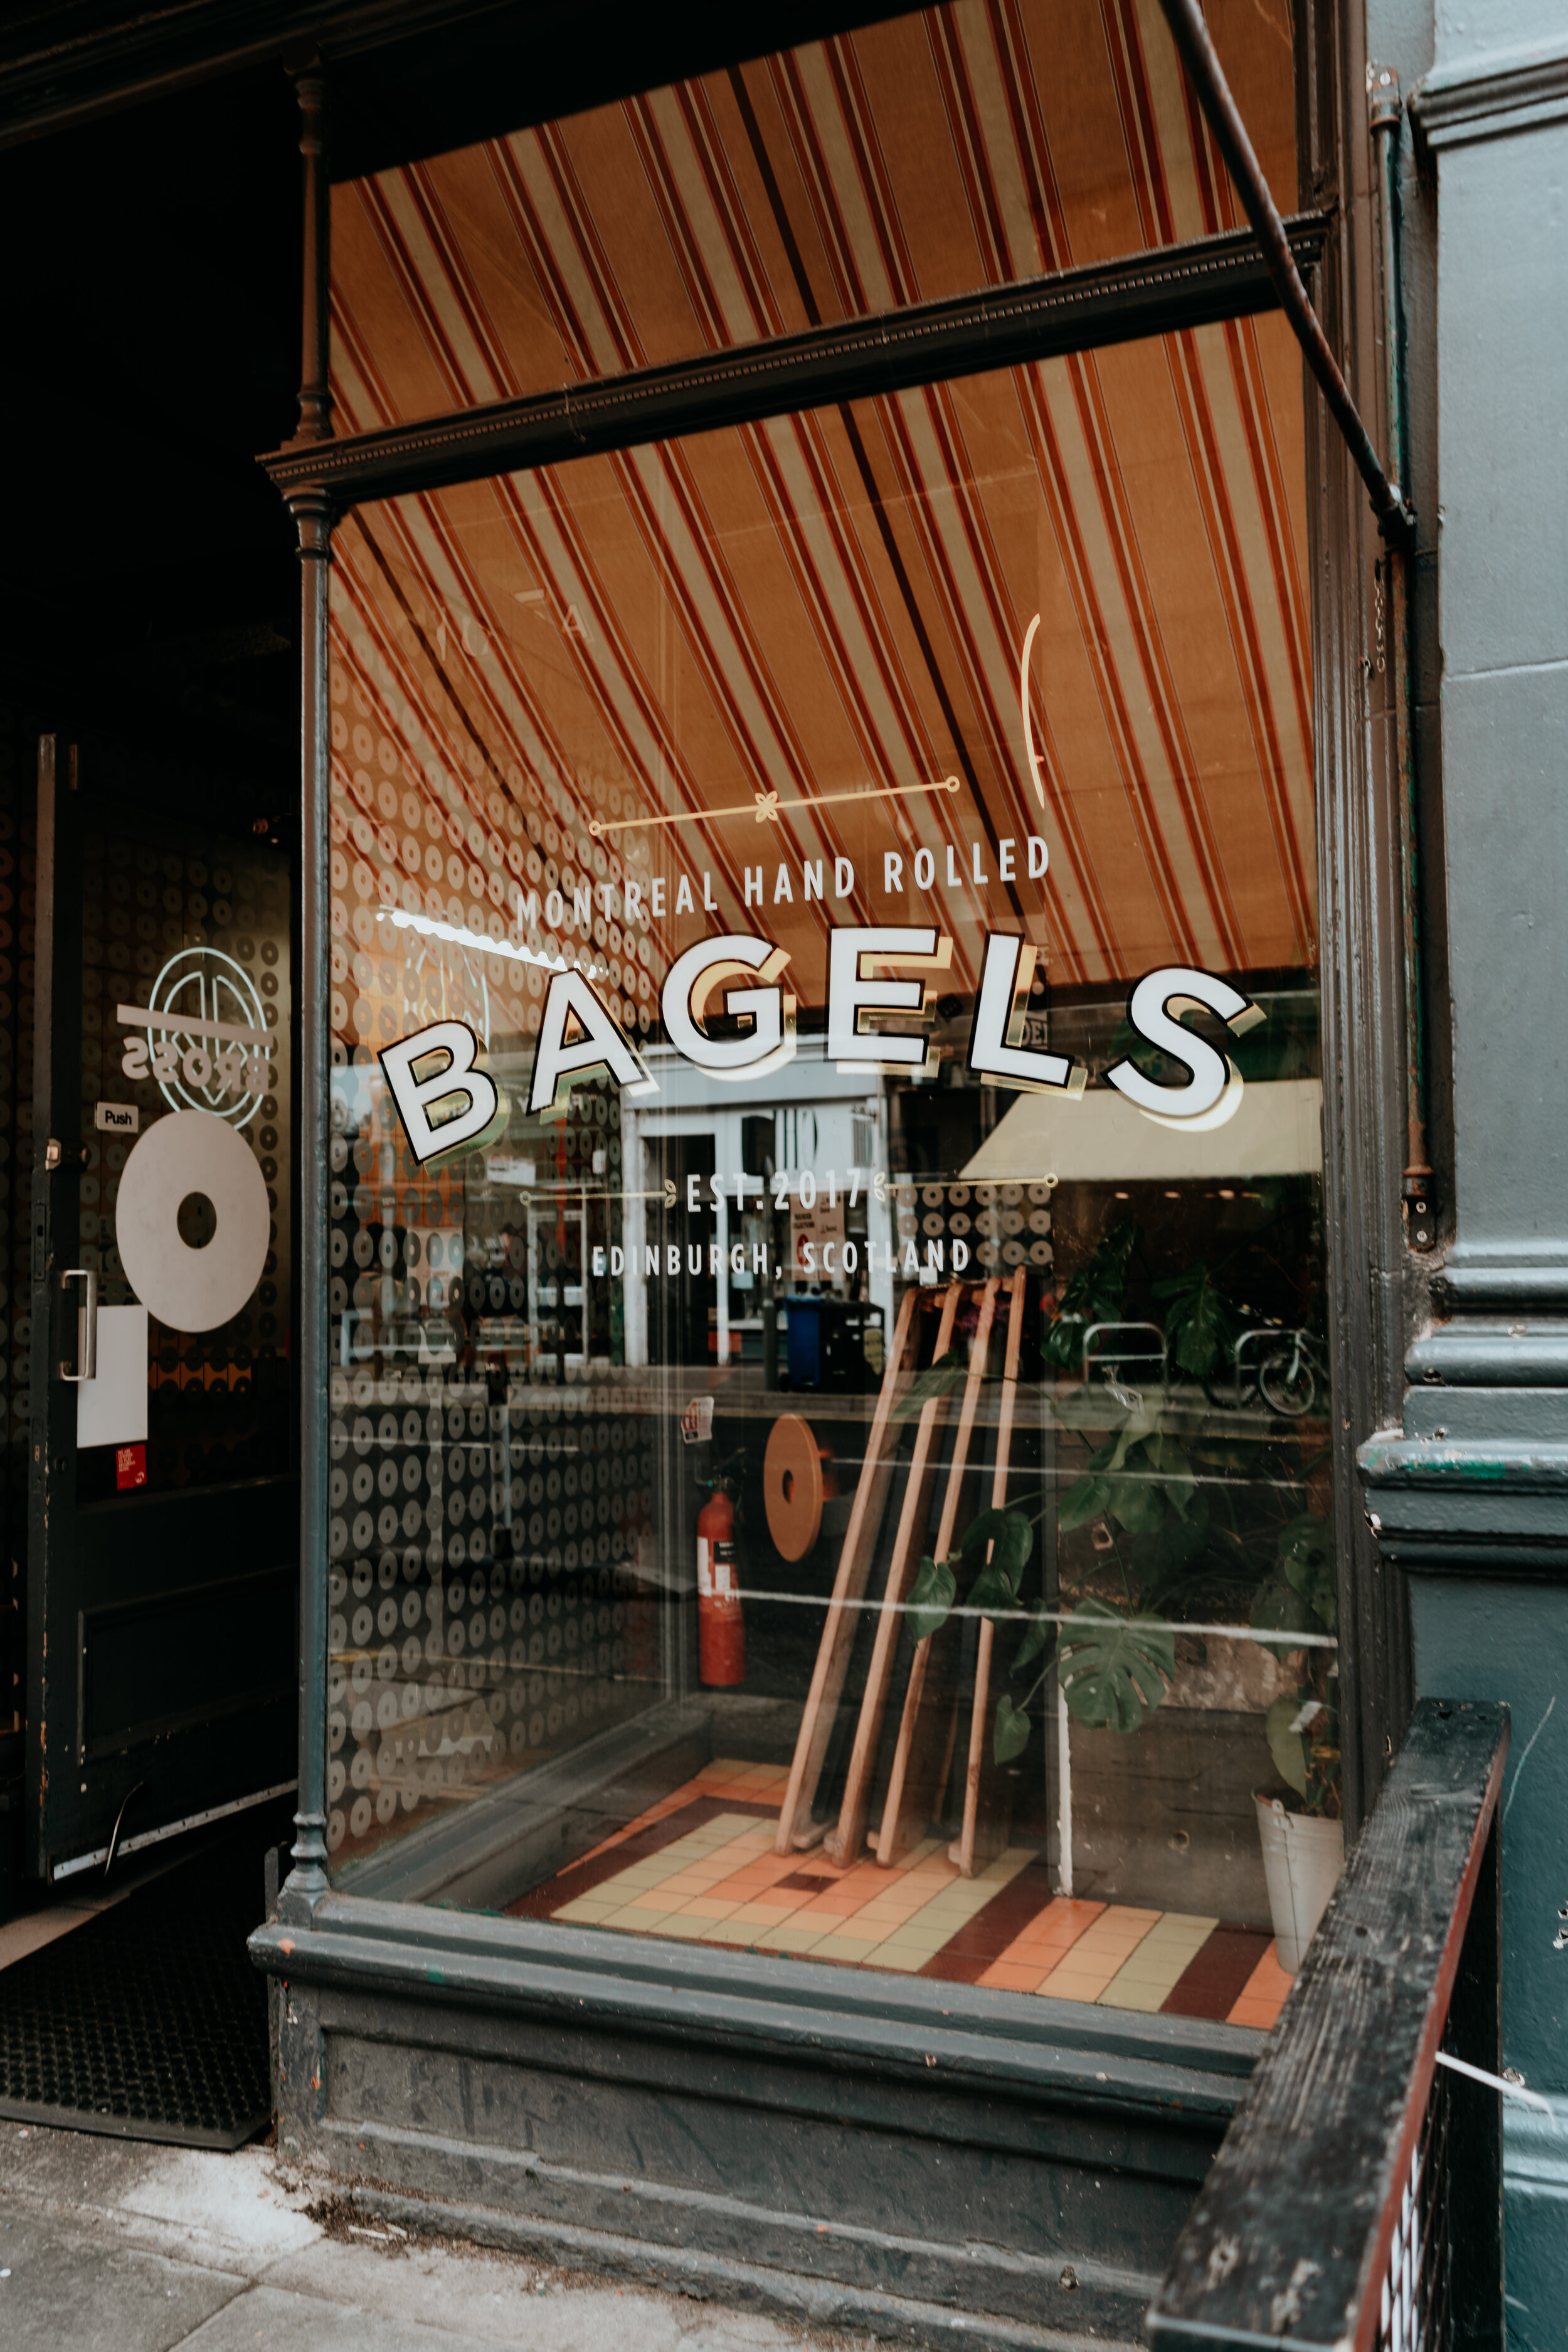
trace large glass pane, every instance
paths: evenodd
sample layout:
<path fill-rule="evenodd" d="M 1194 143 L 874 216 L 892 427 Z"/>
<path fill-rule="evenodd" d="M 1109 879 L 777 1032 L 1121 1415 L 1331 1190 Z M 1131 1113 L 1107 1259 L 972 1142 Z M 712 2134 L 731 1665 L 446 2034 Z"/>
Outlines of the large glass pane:
<path fill-rule="evenodd" d="M 333 196 L 333 385 L 340 429 L 357 430 L 531 393 L 1243 226 L 1228 181 L 1188 90 L 1155 0 L 961 0 L 337 187 Z M 1295 95 L 1287 0 L 1214 0 L 1206 17 L 1280 209 L 1296 205 Z"/>
<path fill-rule="evenodd" d="M 1283 1986 L 1259 1826 L 1334 1859 L 1337 1800 L 1321 1176 L 1315 860 L 1300 364 L 1286 331 L 1266 319 L 357 510 L 339 532 L 333 589 L 334 1233 L 332 1855 L 345 1884 L 1140 2008 L 1267 2022 Z"/>

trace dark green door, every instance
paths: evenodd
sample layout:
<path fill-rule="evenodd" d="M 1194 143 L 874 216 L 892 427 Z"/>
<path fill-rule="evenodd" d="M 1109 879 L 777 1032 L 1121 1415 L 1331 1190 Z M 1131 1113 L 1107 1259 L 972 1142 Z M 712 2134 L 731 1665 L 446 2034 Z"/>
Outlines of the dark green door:
<path fill-rule="evenodd" d="M 193 1822 L 292 1785 L 295 1772 L 298 1506 L 290 1376 L 290 904 L 287 860 L 264 842 L 225 838 L 220 816 L 142 818 L 120 803 L 96 801 L 64 745 L 40 744 L 36 870 L 26 1786 L 30 1867 L 64 1877 Z"/>

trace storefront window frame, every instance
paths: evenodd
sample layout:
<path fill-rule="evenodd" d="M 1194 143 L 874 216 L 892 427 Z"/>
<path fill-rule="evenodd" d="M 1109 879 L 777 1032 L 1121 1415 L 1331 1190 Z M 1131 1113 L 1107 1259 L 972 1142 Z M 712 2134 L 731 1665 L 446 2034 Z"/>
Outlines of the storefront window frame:
<path fill-rule="evenodd" d="M 300 1123 L 308 1168 L 311 1121 L 324 1122 L 328 1092 L 328 568 L 334 521 L 345 507 L 738 422 L 1273 308 L 1260 273 L 1248 284 L 1244 235 L 925 309 L 929 320 L 900 314 L 748 350 L 743 386 L 710 356 L 588 386 L 540 399 L 463 411 L 334 443 L 309 430 L 266 464 L 298 521 L 304 568 L 304 864 L 300 1085 L 317 1091 Z M 1387 766 L 1368 735 L 1356 646 L 1369 600 L 1367 529 L 1345 453 L 1309 379 L 1306 415 L 1324 1083 L 1324 1181 L 1337 1419 L 1333 1476 L 1351 1739 L 1344 1793 L 1351 1832 L 1370 1809 L 1405 1683 L 1402 1623 L 1370 1576 L 1351 1433 L 1380 1419 L 1380 1400 L 1398 1380 L 1395 1309 L 1354 1268 L 1391 1264 L 1398 1223 L 1396 1162 L 1399 1028 Z M 1011 2017 L 1011 1998 L 955 1984 L 895 1988 L 878 1979 L 849 1984 L 802 1964 L 674 1949 L 601 1930 L 593 1935 L 522 1920 L 475 1921 L 331 1892 L 331 1927 L 359 1955 L 340 1964 L 385 1979 L 431 1972 L 413 1956 L 439 1947 L 467 1952 L 477 1999 L 556 1976 L 599 1988 L 616 2014 L 647 1998 L 674 2023 L 703 1988 L 741 2023 L 753 1986 L 798 2013 L 830 2008 L 892 2054 L 931 1996 L 958 2030 L 1049 2046 L 1201 2052 L 1227 2072 L 1238 2031 L 1172 2019 L 1067 2018 L 1049 2001 Z M 328 1895 L 324 1835 L 326 1512 L 323 1477 L 313 1492 L 310 1465 L 325 1446 L 324 1332 L 311 1348 L 310 1318 L 325 1317 L 326 1217 L 307 1186 L 301 1220 L 303 1517 L 300 1837 L 281 1916 L 305 1926 Z M 1292 241 L 1318 307 L 1348 340 L 1352 257 L 1323 213 L 1291 221 Z M 318 158 L 308 214 L 307 385 L 325 383 L 325 176 Z M 1310 10 L 1297 41 L 1300 119 L 1309 131 L 1335 117 L 1322 23 Z M 894 319 L 921 325 L 894 373 L 880 331 Z M 1300 183 L 1321 190 L 1325 175 L 1303 152 Z M 1092 331 L 1065 342 L 1062 318 L 1089 322 Z M 1221 246 L 1231 290 L 1215 294 Z"/>

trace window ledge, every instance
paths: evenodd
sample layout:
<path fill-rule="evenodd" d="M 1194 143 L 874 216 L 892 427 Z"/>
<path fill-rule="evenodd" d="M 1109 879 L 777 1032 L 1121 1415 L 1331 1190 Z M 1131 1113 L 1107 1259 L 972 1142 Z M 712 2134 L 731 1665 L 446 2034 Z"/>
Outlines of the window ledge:
<path fill-rule="evenodd" d="M 329 1894 L 317 1904 L 310 1925 L 272 1921 L 251 1935 L 248 1950 L 258 1968 L 292 1982 L 510 2013 L 550 2024 L 595 2022 L 651 2036 L 838 2069 L 869 2067 L 915 2079 L 931 2090 L 1007 2092 L 1076 2106 L 1185 2118 L 1206 2137 L 1237 2107 L 1266 2036 L 1252 2029 L 1104 2009 L 933 1980 L 868 1973 L 704 1948 L 700 1953 L 653 1939 Z"/>

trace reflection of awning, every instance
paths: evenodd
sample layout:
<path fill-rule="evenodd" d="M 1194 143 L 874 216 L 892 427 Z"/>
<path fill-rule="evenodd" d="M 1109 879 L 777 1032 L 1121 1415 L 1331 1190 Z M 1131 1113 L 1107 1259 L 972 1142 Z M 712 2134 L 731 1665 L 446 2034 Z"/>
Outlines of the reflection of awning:
<path fill-rule="evenodd" d="M 1267 314 L 357 508 L 334 541 L 332 646 L 363 706 L 334 705 L 339 805 L 374 844 L 388 788 L 447 777 L 466 827 L 504 825 L 506 794 L 570 825 L 616 824 L 606 856 L 635 845 L 669 887 L 650 943 L 665 962 L 712 928 L 750 929 L 746 878 L 766 859 L 769 937 L 793 953 L 795 983 L 819 987 L 830 923 L 889 921 L 929 854 L 960 994 L 975 984 L 985 931 L 1043 917 L 1055 983 L 1124 982 L 1170 961 L 1226 971 L 1310 965 L 1316 955 L 1311 682 L 1300 352 L 1281 319 Z M 353 432 L 604 380 L 684 354 L 739 355 L 760 341 L 1229 230 L 1238 216 L 1157 11 L 1143 5 L 963 0 L 335 188 L 332 205 L 332 384 L 337 421 Z M 1210 0 L 1210 22 L 1273 186 L 1297 183 L 1290 44 L 1276 0 Z M 1007 884 L 982 848 L 1041 831 L 1050 868 Z M 803 867 L 844 857 L 856 877 L 844 903 L 805 898 Z M 426 920 L 483 929 L 494 908 L 458 920 L 421 868 Z M 1033 742 L 1024 743 L 1021 689 L 1027 637 Z"/>
<path fill-rule="evenodd" d="M 1149 1118 L 1109 1087 L 1086 1093 L 1079 1098 L 1021 1096 L 963 1172 L 967 1180 L 1030 1181 L 1054 1175 L 1058 1181 L 1121 1182 L 1180 1179 L 1248 1179 L 1321 1171 L 1321 1083 L 1317 1078 L 1247 1084 L 1235 1113 L 1219 1128 L 1182 1128 Z"/>

